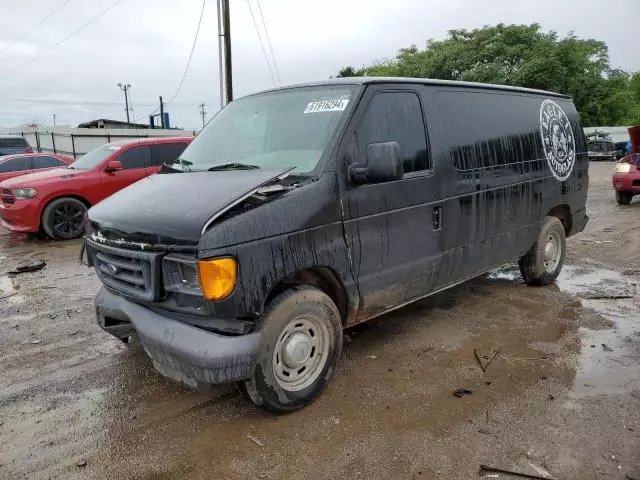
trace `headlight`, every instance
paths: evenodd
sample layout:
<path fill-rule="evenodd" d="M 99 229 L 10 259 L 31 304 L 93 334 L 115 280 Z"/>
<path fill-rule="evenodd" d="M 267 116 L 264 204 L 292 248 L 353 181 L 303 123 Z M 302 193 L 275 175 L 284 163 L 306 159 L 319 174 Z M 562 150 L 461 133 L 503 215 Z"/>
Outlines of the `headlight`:
<path fill-rule="evenodd" d="M 235 259 L 228 257 L 198 261 L 198 278 L 204 297 L 208 300 L 222 300 L 228 297 L 233 291 L 235 287 L 237 274 L 237 265 Z"/>
<path fill-rule="evenodd" d="M 163 260 L 163 272 L 164 286 L 167 291 L 191 295 L 202 296 L 202 291 L 199 284 L 197 275 L 196 262 L 193 257 L 189 257 L 177 255 L 168 255 Z"/>
<path fill-rule="evenodd" d="M 35 189 L 31 188 L 20 188 L 12 190 L 13 195 L 17 198 L 30 199 L 36 196 L 37 195 L 37 191 Z"/>
<path fill-rule="evenodd" d="M 615 165 L 615 171 L 618 173 L 626 173 L 630 172 L 631 168 L 631 164 L 626 162 L 620 162 Z"/>

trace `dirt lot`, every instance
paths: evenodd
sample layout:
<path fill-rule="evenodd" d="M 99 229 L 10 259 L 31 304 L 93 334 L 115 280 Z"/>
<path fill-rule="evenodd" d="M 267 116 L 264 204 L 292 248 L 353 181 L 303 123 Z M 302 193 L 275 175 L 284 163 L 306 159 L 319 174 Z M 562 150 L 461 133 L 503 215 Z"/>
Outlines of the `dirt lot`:
<path fill-rule="evenodd" d="M 326 392 L 310 407 L 286 416 L 273 416 L 250 406 L 232 386 L 206 393 L 189 391 L 157 374 L 139 345 L 126 346 L 101 331 L 94 323 L 92 299 L 100 287 L 94 272 L 77 262 L 80 242 L 61 243 L 27 239 L 0 231 L 0 478 L 195 479 L 269 478 L 462 479 L 476 478 L 481 464 L 563 479 L 640 479 L 640 200 L 626 207 L 616 205 L 610 186 L 611 163 L 593 164 L 588 205 L 591 220 L 585 232 L 570 240 L 567 263 L 557 287 L 526 288 L 512 265 L 347 332 L 340 371 Z M 15 265 L 34 258 L 47 260 L 45 269 L 11 278 L 5 275 Z M 481 357 L 500 352 L 484 374 L 473 356 L 476 348 Z M 463 386 L 474 393 L 457 399 L 451 392 Z M 486 478 L 514 478 L 505 474 Z"/>

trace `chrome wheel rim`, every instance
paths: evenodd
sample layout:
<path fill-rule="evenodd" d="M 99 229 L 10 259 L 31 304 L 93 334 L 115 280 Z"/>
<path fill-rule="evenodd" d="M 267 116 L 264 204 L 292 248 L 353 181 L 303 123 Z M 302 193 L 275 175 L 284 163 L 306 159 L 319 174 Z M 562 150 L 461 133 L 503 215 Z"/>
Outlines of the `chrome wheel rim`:
<path fill-rule="evenodd" d="M 272 363 L 275 378 L 279 386 L 288 391 L 298 391 L 308 387 L 316 380 L 322 371 L 327 361 L 327 353 L 329 342 L 329 333 L 325 322 L 313 315 L 302 315 L 290 321 L 280 333 L 273 352 Z"/>
<path fill-rule="evenodd" d="M 562 253 L 562 244 L 560 236 L 557 232 L 552 232 L 547 235 L 545 244 L 544 245 L 544 268 L 547 273 L 553 273 L 559 265 Z"/>

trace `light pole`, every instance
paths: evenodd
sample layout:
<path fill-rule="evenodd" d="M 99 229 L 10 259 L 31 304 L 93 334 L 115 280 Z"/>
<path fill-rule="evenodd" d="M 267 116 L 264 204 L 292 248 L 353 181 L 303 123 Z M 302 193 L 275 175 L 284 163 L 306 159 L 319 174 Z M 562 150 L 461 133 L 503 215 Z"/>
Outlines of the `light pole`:
<path fill-rule="evenodd" d="M 125 109 L 126 113 L 127 123 L 130 123 L 129 108 L 129 90 L 131 86 L 131 84 L 124 84 L 118 81 L 117 86 L 124 92 L 125 98 Z"/>
<path fill-rule="evenodd" d="M 202 126 L 204 129 L 205 123 L 205 115 L 206 117 L 205 105 L 206 104 L 202 103 L 198 106 L 200 107 L 200 112 L 199 112 L 202 118 Z"/>

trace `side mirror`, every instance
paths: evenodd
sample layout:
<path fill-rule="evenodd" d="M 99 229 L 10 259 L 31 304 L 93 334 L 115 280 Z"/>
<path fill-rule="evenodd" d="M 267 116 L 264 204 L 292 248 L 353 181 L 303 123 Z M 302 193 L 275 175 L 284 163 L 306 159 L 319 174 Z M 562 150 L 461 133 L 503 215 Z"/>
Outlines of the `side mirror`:
<path fill-rule="evenodd" d="M 363 167 L 356 164 L 350 167 L 350 175 L 351 181 L 355 184 L 379 183 L 399 180 L 403 178 L 403 165 L 401 159 L 400 145 L 396 142 L 383 142 L 381 143 L 372 143 L 367 146 L 366 157 L 367 164 Z"/>
<path fill-rule="evenodd" d="M 122 170 L 122 165 L 120 161 L 118 160 L 112 160 L 107 163 L 107 164 L 105 168 L 105 172 L 110 173 L 120 170 Z"/>

